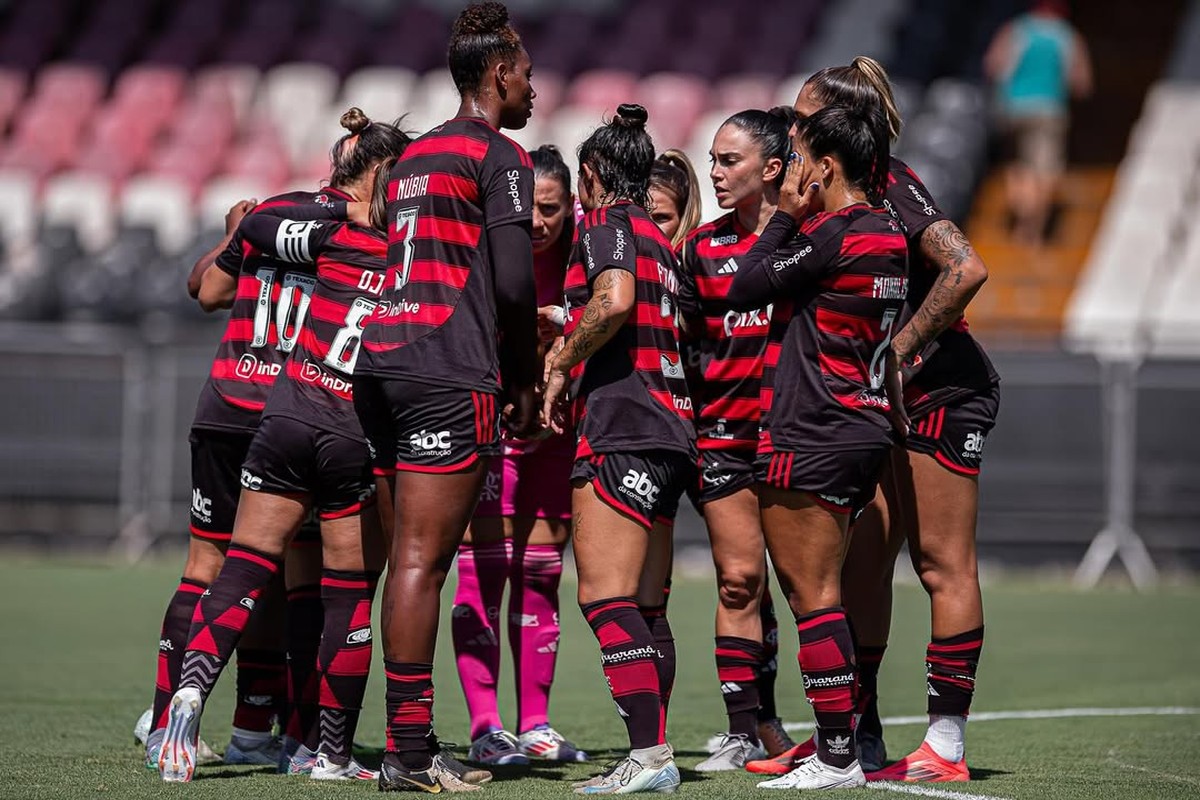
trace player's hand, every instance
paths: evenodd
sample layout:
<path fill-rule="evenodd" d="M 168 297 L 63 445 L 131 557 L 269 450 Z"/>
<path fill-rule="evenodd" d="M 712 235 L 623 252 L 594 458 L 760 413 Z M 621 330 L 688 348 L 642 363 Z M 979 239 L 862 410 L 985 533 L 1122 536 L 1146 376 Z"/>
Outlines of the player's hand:
<path fill-rule="evenodd" d="M 514 389 L 509 392 L 510 403 L 503 409 L 502 416 L 506 428 L 517 438 L 521 439 L 530 438 L 539 432 L 538 415 L 535 387 L 531 386 Z"/>
<path fill-rule="evenodd" d="M 346 203 L 347 211 L 347 221 L 362 227 L 371 227 L 370 212 L 370 203 L 354 201 Z"/>
<path fill-rule="evenodd" d="M 238 227 L 243 218 L 256 206 L 258 202 L 256 198 L 245 199 L 240 200 L 230 207 L 225 217 L 225 227 L 226 235 L 231 235 Z"/>
<path fill-rule="evenodd" d="M 542 343 L 549 343 L 563 334 L 564 314 L 562 307 L 554 305 L 540 306 L 537 311 L 537 321 L 539 338 Z"/>
<path fill-rule="evenodd" d="M 884 388 L 890 406 L 889 415 L 894 429 L 903 438 L 907 438 L 911 425 L 909 418 L 904 407 L 903 388 L 903 379 L 901 371 L 901 364 L 895 352 L 889 346 L 885 353 L 884 376 Z"/>
<path fill-rule="evenodd" d="M 784 182 L 780 189 L 780 197 L 778 209 L 788 214 L 797 222 L 801 222 L 811 214 L 810 209 L 820 188 L 809 166 L 798 153 L 793 152 L 789 158 Z"/>
<path fill-rule="evenodd" d="M 565 433 L 565 421 L 561 406 L 566 398 L 566 389 L 569 383 L 569 373 L 557 367 L 549 360 L 546 372 L 541 413 L 541 424 L 559 434 Z"/>

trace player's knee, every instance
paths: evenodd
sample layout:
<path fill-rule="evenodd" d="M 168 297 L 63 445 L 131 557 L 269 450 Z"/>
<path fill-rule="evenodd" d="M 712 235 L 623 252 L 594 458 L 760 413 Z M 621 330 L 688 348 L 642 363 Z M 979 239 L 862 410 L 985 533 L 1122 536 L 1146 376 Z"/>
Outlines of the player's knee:
<path fill-rule="evenodd" d="M 719 583 L 719 597 L 721 606 L 729 610 L 745 610 L 757 602 L 761 595 L 762 589 L 762 576 L 754 572 L 734 569 L 723 571 L 720 576 Z"/>
<path fill-rule="evenodd" d="M 211 584 L 217 577 L 224 562 L 224 549 L 214 543 L 200 540 L 193 538 L 189 545 L 188 556 L 183 572 L 183 577 L 189 580 L 206 584 Z"/>

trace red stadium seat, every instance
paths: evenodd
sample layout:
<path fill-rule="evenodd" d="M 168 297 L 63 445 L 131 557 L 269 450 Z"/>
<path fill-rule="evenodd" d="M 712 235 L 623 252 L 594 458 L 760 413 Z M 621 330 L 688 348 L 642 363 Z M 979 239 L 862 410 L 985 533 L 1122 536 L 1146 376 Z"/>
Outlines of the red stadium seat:
<path fill-rule="evenodd" d="M 693 126 L 707 104 L 707 85 L 699 78 L 678 73 L 656 73 L 645 78 L 639 83 L 632 97 L 646 107 L 649 113 L 649 127 L 655 135 L 655 143 L 659 150 L 686 145 Z"/>
<path fill-rule="evenodd" d="M 139 176 L 128 181 L 123 189 L 120 201 L 121 224 L 128 226 L 139 226 L 151 228 L 155 231 L 158 250 L 168 254 L 178 254 L 190 244 L 195 234 L 195 219 L 192 211 L 191 188 L 184 180 L 161 176 Z"/>
<path fill-rule="evenodd" d="M 25 74 L 19 70 L 0 68 L 0 139 L 9 127 L 9 123 L 15 113 L 20 106 L 25 95 L 27 82 Z"/>
<path fill-rule="evenodd" d="M 635 74 L 621 70 L 591 70 L 580 75 L 573 80 L 567 91 L 566 102 L 572 106 L 593 109 L 598 112 L 614 113 L 620 104 L 634 101 L 638 78 Z"/>
<path fill-rule="evenodd" d="M 33 94 L 35 102 L 69 109 L 81 119 L 90 114 L 98 105 L 106 90 L 107 82 L 102 69 L 90 65 L 59 63 L 46 66 L 37 75 Z"/>
<path fill-rule="evenodd" d="M 717 83 L 710 96 L 710 108 L 714 110 L 727 111 L 731 113 L 752 108 L 767 110 L 776 105 L 775 98 L 778 87 L 778 80 L 772 76 L 761 74 L 744 74 L 727 77 Z"/>

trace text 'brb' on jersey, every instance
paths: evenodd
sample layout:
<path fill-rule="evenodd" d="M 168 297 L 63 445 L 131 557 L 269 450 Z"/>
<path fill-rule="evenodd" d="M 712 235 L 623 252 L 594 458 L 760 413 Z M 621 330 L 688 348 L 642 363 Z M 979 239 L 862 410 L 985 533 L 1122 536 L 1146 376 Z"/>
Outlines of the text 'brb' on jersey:
<path fill-rule="evenodd" d="M 253 432 L 259 424 L 260 415 L 283 364 L 298 340 L 316 283 L 315 267 L 311 264 L 291 263 L 274 258 L 255 248 L 237 232 L 217 259 L 215 265 L 237 280 L 236 291 L 226 328 L 198 403 L 194 425 L 198 427 Z M 266 213 L 298 220 L 330 219 L 336 216 L 335 206 L 351 198 L 331 187 L 319 192 L 292 192 L 273 197 L 258 205 L 252 213 Z"/>
<path fill-rule="evenodd" d="M 316 262 L 317 282 L 300 336 L 262 414 L 287 416 L 320 429 L 362 440 L 364 436 L 353 406 L 352 379 L 359 353 L 364 323 L 375 308 L 386 278 L 387 236 L 377 231 L 343 223 L 285 222 L 279 227 L 277 253 L 289 260 Z"/>
<path fill-rule="evenodd" d="M 875 446 L 892 442 L 887 400 L 883 389 L 884 355 L 899 320 L 907 291 L 907 243 L 897 223 L 886 213 L 861 204 L 811 218 L 791 240 L 771 256 L 771 270 L 797 291 L 775 303 L 763 381 L 764 432 L 759 452 L 826 450 Z"/>
<path fill-rule="evenodd" d="M 578 444 L 576 458 L 582 458 L 594 453 L 629 452 L 659 449 L 693 454 L 695 437 L 692 408 L 680 355 L 675 318 L 678 277 L 673 249 L 644 209 L 627 202 L 590 211 L 580 223 L 565 283 L 566 336 L 577 329 L 597 276 L 609 269 L 621 269 L 635 276 L 635 306 L 617 333 L 585 362 L 576 390 Z"/>
<path fill-rule="evenodd" d="M 703 319 L 704 330 L 702 339 L 685 343 L 684 347 L 699 349 L 700 383 L 692 388 L 697 410 L 698 445 L 700 450 L 753 449 L 757 446 L 760 418 L 760 392 L 772 307 L 743 312 L 732 310 L 725 298 L 739 267 L 738 259 L 746 254 L 758 239 L 757 234 L 738 225 L 735 214 L 731 213 L 697 229 L 690 236 L 683 249 L 682 277 L 688 299 L 680 301 L 684 313 Z"/>
<path fill-rule="evenodd" d="M 393 169 L 388 192 L 389 245 L 388 274 L 379 305 L 365 328 L 359 373 L 490 393 L 499 391 L 494 272 L 486 234 L 489 227 L 522 222 L 532 224 L 532 171 L 530 158 L 522 148 L 477 118 L 452 119 L 412 142 Z"/>
<path fill-rule="evenodd" d="M 983 349 L 970 333 L 966 317 L 960 317 L 936 339 L 923 355 L 925 363 L 905 389 L 906 408 L 915 416 L 923 415 L 956 400 L 983 390 L 999 382 L 999 375 Z M 932 195 L 912 170 L 894 156 L 891 160 L 884 205 L 902 227 L 909 241 L 910 255 L 910 289 L 900 327 L 906 325 L 929 294 L 939 277 L 939 269 L 921 256 L 921 236 L 930 225 L 948 219 L 936 205 Z"/>

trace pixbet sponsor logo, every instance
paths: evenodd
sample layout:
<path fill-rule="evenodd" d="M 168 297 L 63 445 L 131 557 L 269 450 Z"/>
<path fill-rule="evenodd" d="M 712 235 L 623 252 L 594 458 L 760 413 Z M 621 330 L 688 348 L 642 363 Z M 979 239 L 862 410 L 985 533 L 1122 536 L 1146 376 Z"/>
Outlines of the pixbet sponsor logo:
<path fill-rule="evenodd" d="M 519 187 L 520 172 L 515 169 L 508 171 L 507 176 L 509 188 L 508 189 L 508 195 L 512 198 L 514 206 L 514 211 L 519 213 L 523 211 L 523 207 L 521 201 L 521 195 Z"/>
<path fill-rule="evenodd" d="M 723 325 L 725 336 L 733 336 L 733 330 L 769 327 L 773 308 L 772 304 L 763 309 L 746 312 L 729 311 L 724 315 Z"/>
<path fill-rule="evenodd" d="M 193 490 L 191 509 L 192 516 L 199 521 L 206 524 L 211 523 L 212 519 L 211 515 L 212 511 L 212 500 L 203 496 L 199 487 Z"/>
<path fill-rule="evenodd" d="M 301 367 L 300 374 L 301 380 L 313 384 L 322 386 L 334 392 L 343 394 L 352 392 L 352 382 L 334 376 L 323 370 L 317 365 L 306 359 Z"/>
<path fill-rule="evenodd" d="M 241 471 L 240 483 L 243 487 L 250 490 L 258 490 L 261 488 L 263 481 L 262 477 L 255 475 L 248 470 L 244 468 Z"/>
<path fill-rule="evenodd" d="M 800 260 L 813 252 L 813 245 L 808 245 L 785 260 L 773 262 L 773 271 L 780 272 L 799 263 Z"/>
<path fill-rule="evenodd" d="M 644 506 L 648 508 L 656 503 L 661 489 L 650 478 L 648 474 L 631 468 L 622 481 L 622 485 L 619 490 Z"/>
<path fill-rule="evenodd" d="M 255 377 L 275 377 L 280 373 L 281 365 L 262 362 L 252 354 L 247 353 L 240 357 L 234 369 L 234 373 L 238 378 L 249 379 Z"/>
<path fill-rule="evenodd" d="M 411 435 L 409 441 L 411 450 L 414 455 L 425 456 L 439 456 L 448 455 L 451 450 L 451 436 L 450 431 L 430 432 L 423 429 L 417 433 Z"/>

